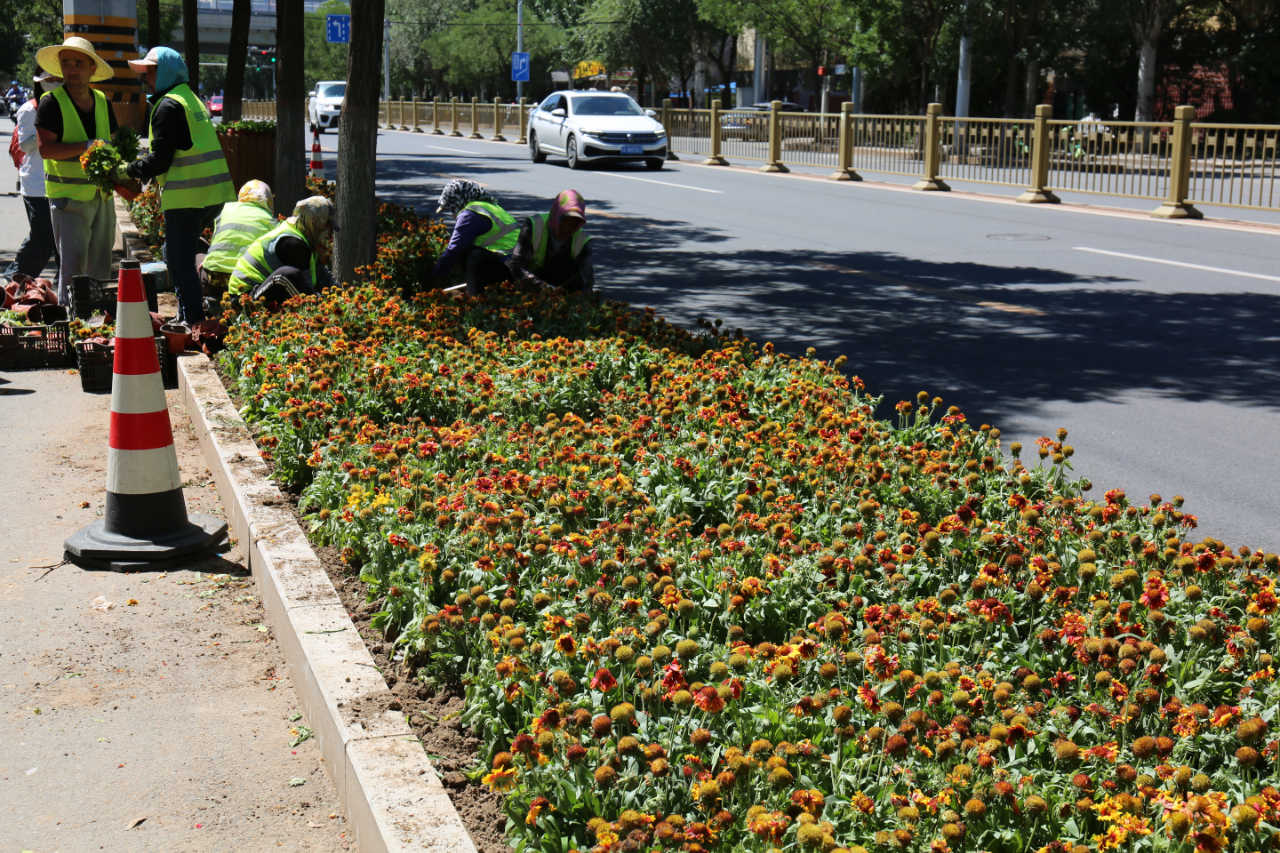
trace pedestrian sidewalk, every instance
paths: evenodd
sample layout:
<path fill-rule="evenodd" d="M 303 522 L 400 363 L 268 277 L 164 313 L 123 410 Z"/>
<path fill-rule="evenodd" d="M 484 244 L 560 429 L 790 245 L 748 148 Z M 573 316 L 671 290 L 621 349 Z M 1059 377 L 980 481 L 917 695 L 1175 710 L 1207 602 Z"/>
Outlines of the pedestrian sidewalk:
<path fill-rule="evenodd" d="M 300 709 L 283 657 L 268 627 L 238 542 L 229 552 L 177 570 L 133 573 L 92 572 L 61 563 L 63 539 L 103 513 L 109 396 L 84 394 L 74 370 L 0 372 L 0 441 L 7 450 L 0 506 L 0 740 L 6 744 L 0 759 L 0 850 L 57 851 L 347 850 L 355 846 L 316 742 Z M 226 518 L 186 415 L 175 390 L 167 393 L 188 510 Z M 15 194 L 0 195 L 0 266 L 10 260 L 28 230 L 21 198 Z M 0 168 L 0 190 L 13 188 L 16 172 L 6 156 Z"/>

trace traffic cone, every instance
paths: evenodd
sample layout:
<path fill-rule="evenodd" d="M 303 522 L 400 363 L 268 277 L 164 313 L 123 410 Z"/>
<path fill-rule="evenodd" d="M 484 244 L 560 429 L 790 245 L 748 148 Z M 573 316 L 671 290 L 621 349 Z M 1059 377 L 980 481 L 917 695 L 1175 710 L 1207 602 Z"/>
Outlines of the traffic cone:
<path fill-rule="evenodd" d="M 67 560 L 86 568 L 123 570 L 167 567 L 199 559 L 217 550 L 226 538 L 228 525 L 211 517 L 187 513 L 151 323 L 138 261 L 126 260 L 120 264 L 107 472 L 107 491 L 104 516 L 78 531 L 64 542 Z"/>
<path fill-rule="evenodd" d="M 320 132 L 318 125 L 312 125 L 313 138 L 309 166 L 311 176 L 318 178 L 323 178 L 323 163 L 321 157 Z"/>

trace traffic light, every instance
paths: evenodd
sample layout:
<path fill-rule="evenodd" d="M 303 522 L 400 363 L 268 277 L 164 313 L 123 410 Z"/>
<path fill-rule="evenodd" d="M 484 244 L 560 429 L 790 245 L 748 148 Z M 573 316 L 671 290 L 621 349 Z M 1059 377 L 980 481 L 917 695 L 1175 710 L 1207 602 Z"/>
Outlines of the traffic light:
<path fill-rule="evenodd" d="M 818 77 L 825 76 L 826 72 L 825 66 L 818 66 L 817 72 Z"/>

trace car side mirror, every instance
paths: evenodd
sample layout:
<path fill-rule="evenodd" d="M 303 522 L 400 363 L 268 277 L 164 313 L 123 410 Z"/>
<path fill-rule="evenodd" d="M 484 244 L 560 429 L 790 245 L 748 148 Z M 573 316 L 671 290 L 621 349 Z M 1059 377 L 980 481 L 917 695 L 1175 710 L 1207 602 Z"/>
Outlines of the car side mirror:
<path fill-rule="evenodd" d="M 657 114 L 655 110 L 648 108 L 644 110 L 645 115 L 651 118 L 656 118 Z"/>
<path fill-rule="evenodd" d="M 565 117 L 567 113 L 564 107 L 558 107 L 551 111 L 551 116 L 561 117 Z"/>

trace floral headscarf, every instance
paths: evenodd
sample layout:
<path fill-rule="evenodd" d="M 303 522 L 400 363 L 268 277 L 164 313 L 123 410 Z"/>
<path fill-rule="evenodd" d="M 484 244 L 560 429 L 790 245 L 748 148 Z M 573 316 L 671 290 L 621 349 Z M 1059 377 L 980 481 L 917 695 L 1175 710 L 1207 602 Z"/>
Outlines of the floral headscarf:
<path fill-rule="evenodd" d="M 480 184 L 472 180 L 466 179 L 452 179 L 444 187 L 439 197 L 436 212 L 438 214 L 444 212 L 455 214 L 468 204 L 474 201 L 484 201 L 496 204 L 498 199 L 488 190 Z"/>
<path fill-rule="evenodd" d="M 268 212 L 274 214 L 274 200 L 272 190 L 265 182 L 253 178 L 241 186 L 238 193 L 238 202 L 254 204 L 263 208 Z"/>
<path fill-rule="evenodd" d="M 581 219 L 585 224 L 585 214 L 586 204 L 580 193 L 573 189 L 566 189 L 559 193 L 553 201 L 549 219 L 549 225 L 553 233 L 557 230 L 560 220 L 566 217 Z"/>
<path fill-rule="evenodd" d="M 312 196 L 299 201 L 287 221 L 301 232 L 314 247 L 330 228 L 337 230 L 334 220 L 334 209 L 332 201 L 320 196 Z"/>

